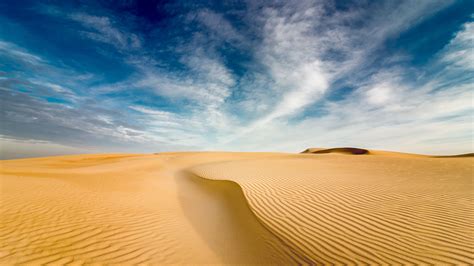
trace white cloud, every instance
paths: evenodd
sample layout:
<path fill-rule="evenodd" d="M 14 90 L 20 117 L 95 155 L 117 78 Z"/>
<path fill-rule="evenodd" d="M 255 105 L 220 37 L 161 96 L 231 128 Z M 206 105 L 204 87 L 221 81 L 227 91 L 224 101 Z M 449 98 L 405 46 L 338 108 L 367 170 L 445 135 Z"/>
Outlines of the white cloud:
<path fill-rule="evenodd" d="M 405 75 L 404 70 L 399 68 L 400 69 L 381 70 L 373 75 L 370 79 L 361 84 L 358 84 L 359 88 L 354 94 L 366 103 L 376 108 L 381 108 L 394 110 L 402 108 L 403 102 L 402 96 L 410 92 L 409 90 L 401 79 Z M 421 91 L 417 89 L 414 91 Z"/>
<path fill-rule="evenodd" d="M 366 96 L 356 93 L 339 102 L 324 102 L 324 115 L 310 117 L 297 122 L 289 123 L 284 120 L 278 120 L 254 129 L 251 134 L 247 134 L 245 140 L 239 139 L 225 145 L 230 149 L 249 150 L 274 150 L 294 152 L 302 151 L 308 147 L 318 147 L 351 146 L 400 151 L 437 154 L 451 154 L 472 152 L 472 120 L 471 115 L 474 110 L 472 103 L 472 92 L 473 86 L 463 85 L 446 91 L 428 92 L 419 92 L 413 87 L 398 94 L 398 99 L 392 102 L 388 100 L 385 107 L 375 109 L 370 105 L 366 105 Z M 435 87 L 429 91 L 436 91 Z"/>
<path fill-rule="evenodd" d="M 34 79 L 36 80 L 30 80 L 32 83 L 49 88 L 54 91 L 54 92 L 71 96 L 75 95 L 74 94 L 71 90 L 63 86 L 49 82 L 38 80 Z"/>
<path fill-rule="evenodd" d="M 3 41 L 0 40 L 0 54 L 1 54 L 12 57 L 16 60 L 19 60 L 26 63 L 33 65 L 38 65 L 46 63 L 46 60 L 37 55 L 30 53 L 24 49 L 12 43 Z"/>
<path fill-rule="evenodd" d="M 130 109 L 140 112 L 145 116 L 143 119 L 144 123 L 147 123 L 147 132 L 150 138 L 157 139 L 164 142 L 171 143 L 175 143 L 180 145 L 197 146 L 202 145 L 204 146 L 208 143 L 205 134 L 209 126 L 202 123 L 203 118 L 192 115 L 184 116 L 174 113 L 142 106 L 129 106 Z"/>
<path fill-rule="evenodd" d="M 342 26 L 325 33 L 309 29 L 320 22 L 305 24 L 305 15 L 279 12 L 271 10 L 268 24 L 265 29 L 268 35 L 261 54 L 276 83 L 274 90 L 269 90 L 267 95 L 279 95 L 280 101 L 267 113 L 246 126 L 241 127 L 236 134 L 223 138 L 220 147 L 243 150 L 266 150 L 299 151 L 311 146 L 359 146 L 363 147 L 435 154 L 458 153 L 467 153 L 473 150 L 473 132 L 472 115 L 474 111 L 472 74 L 473 24 L 467 23 L 446 48 L 441 51 L 437 60 L 420 72 L 417 79 L 408 81 L 404 79 L 413 70 L 398 68 L 382 68 L 370 79 L 353 79 L 351 85 L 357 89 L 340 102 L 329 102 L 318 97 L 320 92 L 324 92 L 325 82 L 330 84 L 334 79 L 346 75 L 360 72 L 372 59 L 361 56 L 373 53 L 373 49 L 387 38 L 419 21 L 418 15 L 426 13 L 431 4 L 418 6 L 414 6 L 409 3 L 402 8 L 397 8 L 390 16 L 380 15 L 378 27 L 361 29 L 360 32 L 346 31 Z M 286 119 L 275 119 L 301 112 L 305 106 L 319 100 L 320 113 L 296 122 Z M 333 47 L 346 52 L 353 46 L 356 51 L 341 61 L 331 61 L 324 57 L 326 51 Z M 320 68 L 310 69 L 303 68 L 310 61 Z M 370 42 L 365 47 L 359 44 L 364 37 Z M 305 84 L 318 84 L 322 85 L 308 90 Z M 303 73 L 314 79 L 308 82 Z M 406 15 L 399 13 L 404 10 L 409 11 Z M 358 36 L 346 36 L 358 32 Z M 347 62 L 351 67 L 343 66 Z"/>
<path fill-rule="evenodd" d="M 173 113 L 160 110 L 152 109 L 141 106 L 129 106 L 129 108 L 143 113 L 146 114 L 157 116 L 163 118 L 169 118 L 175 116 L 175 114 Z"/>
<path fill-rule="evenodd" d="M 237 46 L 243 45 L 247 42 L 246 38 L 226 19 L 220 14 L 208 9 L 203 9 L 191 15 L 198 21 L 203 24 L 218 41 L 224 41 Z M 211 38 L 215 38 L 212 35 Z"/>
<path fill-rule="evenodd" d="M 93 31 L 86 31 L 82 33 L 89 38 L 94 40 L 112 45 L 120 49 L 137 49 L 141 47 L 141 41 L 137 35 L 120 29 L 115 26 L 111 19 L 107 17 L 93 16 L 88 14 L 82 13 L 77 13 L 70 15 L 70 18 L 80 23 Z"/>
<path fill-rule="evenodd" d="M 376 105 L 380 105 L 385 103 L 390 99 L 393 92 L 392 91 L 388 84 L 380 84 L 370 89 L 366 92 L 368 99 L 369 103 L 371 103 Z"/>
<path fill-rule="evenodd" d="M 416 5 L 406 2 L 399 5 L 377 5 L 379 10 L 374 14 L 368 13 L 361 8 L 348 11 L 339 11 L 327 16 L 327 4 L 310 1 L 303 1 L 291 2 L 274 8 L 263 8 L 263 14 L 255 15 L 262 26 L 262 33 L 263 39 L 260 47 L 256 49 L 256 57 L 268 70 L 270 77 L 273 82 L 270 89 L 264 87 L 265 92 L 253 92 L 258 95 L 262 95 L 257 104 L 265 106 L 273 106 L 236 134 L 236 138 L 247 134 L 256 128 L 264 126 L 276 119 L 283 118 L 287 119 L 304 111 L 306 107 L 317 102 L 330 88 L 332 82 L 350 73 L 365 72 L 360 70 L 371 63 L 374 58 L 369 57 L 388 37 L 395 34 L 419 21 L 420 14 L 427 14 L 435 12 L 448 3 L 438 4 L 421 2 Z M 386 86 L 366 91 L 371 103 L 382 103 L 394 94 L 393 89 Z M 349 27 L 353 22 L 366 17 L 369 22 L 359 28 Z M 245 98 L 245 102 L 255 102 Z"/>
<path fill-rule="evenodd" d="M 255 123 L 259 124 L 266 123 L 274 119 L 294 114 L 315 101 L 319 99 L 328 87 L 329 74 L 324 69 L 326 65 L 320 58 L 320 42 L 317 35 L 314 31 L 315 24 L 313 18 L 318 16 L 321 10 L 317 7 L 301 10 L 288 14 L 289 10 L 278 10 L 270 9 L 266 10 L 266 16 L 263 33 L 264 38 L 261 49 L 258 49 L 259 57 L 264 65 L 268 67 L 271 77 L 274 81 L 274 88 L 268 92 L 281 98 L 279 103 L 275 105 L 273 110 Z"/>
<path fill-rule="evenodd" d="M 465 68 L 470 71 L 474 71 L 474 22 L 470 22 L 465 24 L 462 30 L 457 33 L 455 37 L 451 41 L 444 50 L 442 54 L 442 61 L 449 63 L 457 67 Z"/>

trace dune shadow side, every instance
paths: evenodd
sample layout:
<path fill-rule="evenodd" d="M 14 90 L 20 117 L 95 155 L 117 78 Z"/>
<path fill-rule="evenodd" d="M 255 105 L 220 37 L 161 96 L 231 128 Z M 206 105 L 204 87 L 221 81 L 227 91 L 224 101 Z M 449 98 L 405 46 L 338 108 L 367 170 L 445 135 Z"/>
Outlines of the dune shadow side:
<path fill-rule="evenodd" d="M 182 171 L 176 176 L 181 206 L 186 217 L 207 245 L 221 258 L 223 263 L 234 263 L 295 264 L 292 252 L 274 235 L 263 226 L 250 208 L 240 186 L 232 181 L 206 179 L 188 172 Z"/>

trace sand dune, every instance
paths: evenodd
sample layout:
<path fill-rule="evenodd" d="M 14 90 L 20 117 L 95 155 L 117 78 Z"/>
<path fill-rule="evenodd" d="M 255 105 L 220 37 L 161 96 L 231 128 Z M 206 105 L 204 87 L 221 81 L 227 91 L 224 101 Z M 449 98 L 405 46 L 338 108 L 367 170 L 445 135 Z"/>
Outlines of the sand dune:
<path fill-rule="evenodd" d="M 0 264 L 25 263 L 29 264 L 100 263 L 113 264 L 166 263 L 185 264 L 278 264 L 283 265 L 306 264 L 473 264 L 474 233 L 473 192 L 473 159 L 469 157 L 439 158 L 386 152 L 370 151 L 370 156 L 351 156 L 335 152 L 311 154 L 255 153 L 163 153 L 150 155 L 126 154 L 82 155 L 1 161 Z"/>
<path fill-rule="evenodd" d="M 369 154 L 369 151 L 365 149 L 349 147 L 344 147 L 340 148 L 323 149 L 319 148 L 309 148 L 302 152 L 303 153 L 321 154 L 328 153 L 338 153 L 356 155 Z"/>
<path fill-rule="evenodd" d="M 196 263 L 200 264 L 215 263 L 274 263 L 293 264 L 292 255 L 282 243 L 259 223 L 249 209 L 238 185 L 210 184 L 205 180 L 184 174 L 181 170 L 192 165 L 211 161 L 236 158 L 234 154 L 171 154 L 154 155 L 98 155 L 68 156 L 18 160 L 2 161 L 1 180 L 0 264 L 26 263 L 31 264 L 95 263 L 118 264 L 157 263 Z"/>
<path fill-rule="evenodd" d="M 193 168 L 193 173 L 206 178 L 232 180 L 241 185 L 252 208 L 257 215 L 272 231 L 309 260 L 323 264 L 337 263 L 342 264 L 431 264 L 448 263 L 472 265 L 473 257 L 472 167 L 472 159 L 457 159 L 449 162 L 445 160 L 419 156 L 414 157 L 386 156 L 350 157 L 334 154 L 315 157 L 310 155 L 235 162 L 217 163 Z"/>

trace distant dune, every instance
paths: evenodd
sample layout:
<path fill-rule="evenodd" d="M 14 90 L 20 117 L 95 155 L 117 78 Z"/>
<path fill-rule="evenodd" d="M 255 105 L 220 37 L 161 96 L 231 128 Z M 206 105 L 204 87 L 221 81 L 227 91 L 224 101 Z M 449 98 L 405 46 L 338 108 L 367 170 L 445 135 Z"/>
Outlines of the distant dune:
<path fill-rule="evenodd" d="M 465 157 L 474 157 L 474 153 L 468 153 L 464 154 L 456 155 L 440 156 L 434 156 L 432 157 L 441 158 L 450 158 Z"/>
<path fill-rule="evenodd" d="M 473 156 L 435 157 L 351 148 L 329 149 L 309 149 L 301 154 L 266 153 L 196 152 L 148 154 L 114 154 L 80 155 L 1 161 L 0 172 L 1 191 L 0 220 L 0 264 L 64 264 L 68 263 L 129 264 L 274 264 L 284 265 L 305 264 L 445 264 L 474 265 Z"/>
<path fill-rule="evenodd" d="M 309 148 L 302 152 L 303 153 L 323 154 L 324 153 L 336 153 L 347 154 L 356 155 L 369 154 L 369 151 L 365 149 L 349 147 L 343 147 L 341 148 L 322 149 L 320 148 Z"/>

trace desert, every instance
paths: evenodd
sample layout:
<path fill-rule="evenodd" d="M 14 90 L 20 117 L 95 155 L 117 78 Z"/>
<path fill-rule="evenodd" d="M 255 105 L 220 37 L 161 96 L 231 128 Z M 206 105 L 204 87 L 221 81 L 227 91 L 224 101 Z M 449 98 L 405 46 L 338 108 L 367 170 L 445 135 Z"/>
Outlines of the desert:
<path fill-rule="evenodd" d="M 0 0 L 0 265 L 393 265 L 474 265 L 474 0 L 384 0 L 370 1 L 324 0 L 50 0 Z"/>
<path fill-rule="evenodd" d="M 440 157 L 370 150 L 363 153 L 345 149 L 314 149 L 300 154 L 255 152 L 172 152 L 152 154 L 90 154 L 7 160 L 1 160 L 0 177 L 1 191 L 0 264 L 52 264 L 149 264 L 153 265 L 178 264 L 364 265 L 427 264 L 436 265 L 443 264 L 472 265 L 474 240 L 473 186 L 473 155 Z"/>

